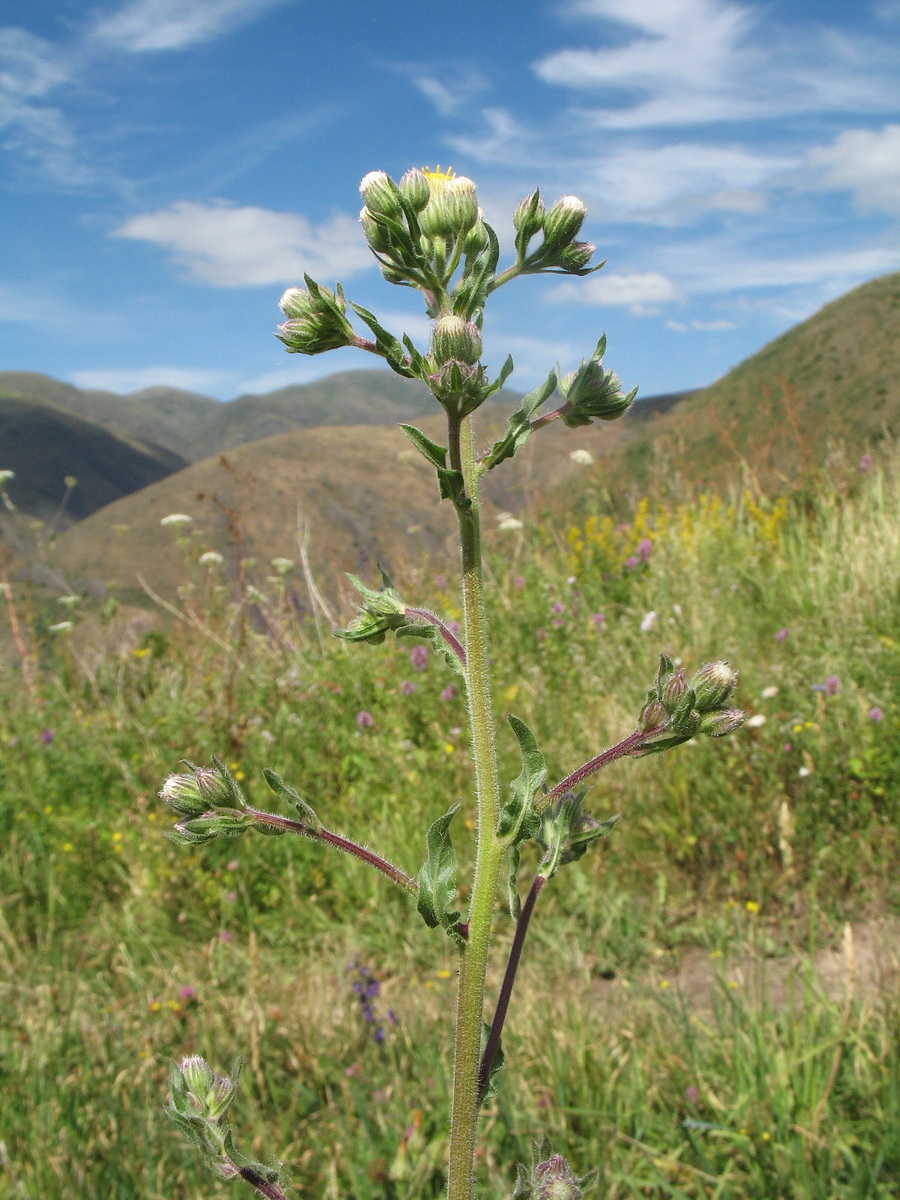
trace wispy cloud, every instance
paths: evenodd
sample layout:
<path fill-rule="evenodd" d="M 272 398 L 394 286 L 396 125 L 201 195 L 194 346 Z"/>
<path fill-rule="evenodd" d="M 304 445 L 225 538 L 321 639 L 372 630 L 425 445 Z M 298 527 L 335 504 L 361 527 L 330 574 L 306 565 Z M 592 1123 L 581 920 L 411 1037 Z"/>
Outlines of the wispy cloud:
<path fill-rule="evenodd" d="M 651 315 L 659 311 L 659 306 L 677 301 L 680 297 L 675 284 L 662 273 L 652 272 L 625 274 L 608 274 L 601 272 L 576 283 L 567 282 L 558 286 L 549 293 L 548 299 L 549 303 L 577 303 L 582 305 L 616 307 L 627 307 L 633 315 Z"/>
<path fill-rule="evenodd" d="M 862 129 L 845 131 L 830 145 L 811 149 L 807 158 L 808 164 L 819 177 L 812 185 L 824 190 L 844 190 L 852 193 L 855 205 L 861 212 L 881 212 L 900 217 L 900 125 L 890 124 L 877 131 Z"/>
<path fill-rule="evenodd" d="M 100 18 L 90 32 L 91 40 L 132 53 L 179 50 L 231 32 L 288 0 L 132 0 L 117 11 Z"/>
<path fill-rule="evenodd" d="M 43 175 L 68 190 L 93 182 L 95 173 L 78 159 L 76 133 L 61 109 L 50 102 L 50 95 L 70 80 L 74 70 L 74 61 L 45 39 L 18 28 L 0 28 L 0 131 L 3 149 L 9 153 L 21 169 Z"/>
<path fill-rule="evenodd" d="M 586 96 L 601 96 L 601 106 L 584 114 L 599 127 L 623 130 L 740 120 L 794 113 L 880 110 L 895 94 L 900 47 L 824 26 L 804 27 L 802 34 L 761 20 L 761 9 L 722 0 L 643 0 L 639 6 L 631 0 L 584 0 L 573 7 L 582 15 L 598 19 L 605 36 L 597 48 L 564 49 L 544 57 L 533 65 L 538 78 Z"/>
<path fill-rule="evenodd" d="M 336 277 L 345 278 L 370 268 L 374 261 L 355 218 L 339 213 L 315 227 L 301 214 L 278 212 L 252 206 L 238 207 L 222 202 L 211 204 L 182 201 L 162 210 L 134 216 L 112 232 L 112 236 L 150 242 L 166 249 L 192 280 L 225 288 L 301 282 L 304 271 L 323 281 Z"/>
<path fill-rule="evenodd" d="M 127 394 L 158 386 L 166 386 L 188 391 L 203 392 L 207 389 L 218 389 L 231 378 L 228 373 L 212 369 L 207 370 L 162 366 L 139 368 L 81 370 L 71 374 L 70 379 L 77 387 Z"/>

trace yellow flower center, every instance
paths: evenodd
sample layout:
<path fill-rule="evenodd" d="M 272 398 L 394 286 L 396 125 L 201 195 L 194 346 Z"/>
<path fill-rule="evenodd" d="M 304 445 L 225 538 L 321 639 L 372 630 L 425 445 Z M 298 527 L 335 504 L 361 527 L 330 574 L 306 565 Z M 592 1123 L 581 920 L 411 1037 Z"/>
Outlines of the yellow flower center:
<path fill-rule="evenodd" d="M 455 177 L 455 171 L 448 167 L 446 171 L 442 171 L 439 163 L 433 172 L 429 167 L 422 167 L 423 173 L 429 181 L 434 180 L 440 180 L 447 181 Z"/>

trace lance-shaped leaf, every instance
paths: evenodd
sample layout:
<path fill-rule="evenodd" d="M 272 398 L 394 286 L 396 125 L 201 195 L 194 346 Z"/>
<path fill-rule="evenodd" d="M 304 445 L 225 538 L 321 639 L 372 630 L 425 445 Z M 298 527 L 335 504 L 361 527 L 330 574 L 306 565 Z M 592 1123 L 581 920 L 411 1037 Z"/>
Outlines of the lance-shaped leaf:
<path fill-rule="evenodd" d="M 447 448 L 433 441 L 417 428 L 410 425 L 401 423 L 400 428 L 415 447 L 436 468 L 445 469 L 447 460 Z"/>
<path fill-rule="evenodd" d="M 524 397 L 521 405 L 508 419 L 506 432 L 491 448 L 481 462 L 482 470 L 487 471 L 514 455 L 526 442 L 531 432 L 531 416 L 552 394 L 557 386 L 557 377 L 555 372 L 551 371 L 546 381 Z"/>
<path fill-rule="evenodd" d="M 264 768 L 263 774 L 267 784 L 274 793 L 297 809 L 303 822 L 313 831 L 318 832 L 323 828 L 322 822 L 308 803 L 301 798 L 294 788 L 286 784 L 278 774 L 269 768 Z"/>
<path fill-rule="evenodd" d="M 498 823 L 497 837 L 509 839 L 509 844 L 515 846 L 535 834 L 539 819 L 534 815 L 533 806 L 534 795 L 547 779 L 547 769 L 544 758 L 530 729 L 520 718 L 510 715 L 508 720 L 519 746 L 522 762 L 521 772 L 511 784 L 513 796 L 502 809 Z"/>
<path fill-rule="evenodd" d="M 501 390 L 509 376 L 513 373 L 514 367 L 514 362 L 511 355 L 508 355 L 497 377 L 489 386 L 485 394 L 487 398 Z"/>
<path fill-rule="evenodd" d="M 415 372 L 407 362 L 401 342 L 381 325 L 371 312 L 360 305 L 350 302 L 350 306 L 353 310 L 365 323 L 374 334 L 376 347 L 386 358 L 394 371 L 402 376 L 411 378 L 415 377 Z"/>
<path fill-rule="evenodd" d="M 456 858 L 449 830 L 450 823 L 460 806 L 456 803 L 450 810 L 431 825 L 426 836 L 427 859 L 417 875 L 418 888 L 417 909 L 429 928 L 441 927 L 459 942 L 463 942 L 461 936 L 456 930 L 460 915 L 459 910 L 451 908 L 457 897 L 456 870 Z"/>

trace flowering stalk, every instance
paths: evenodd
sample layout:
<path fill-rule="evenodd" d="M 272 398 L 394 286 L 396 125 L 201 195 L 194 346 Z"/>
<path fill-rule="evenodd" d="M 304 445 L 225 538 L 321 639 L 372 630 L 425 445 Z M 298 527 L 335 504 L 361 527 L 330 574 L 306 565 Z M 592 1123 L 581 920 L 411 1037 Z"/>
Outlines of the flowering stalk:
<path fill-rule="evenodd" d="M 305 286 L 287 289 L 280 302 L 286 319 L 276 333 L 289 352 L 313 355 L 348 346 L 379 356 L 398 376 L 423 381 L 446 416 L 446 445 L 439 444 L 411 425 L 400 426 L 433 471 L 440 498 L 453 506 L 458 523 L 463 626 L 460 639 L 435 612 L 406 603 L 383 570 L 379 588 L 349 576 L 362 599 L 356 617 L 337 636 L 378 646 L 390 635 L 428 642 L 465 684 L 473 775 L 474 867 L 467 914 L 460 913 L 451 825 L 459 804 L 433 822 L 426 835 L 427 859 L 414 879 L 380 855 L 327 829 L 309 804 L 270 770 L 263 772 L 269 788 L 298 812 L 299 820 L 252 807 L 223 763 L 169 777 L 160 795 L 181 816 L 170 837 L 187 844 L 254 831 L 269 834 L 296 833 L 333 847 L 376 869 L 411 896 L 427 927 L 444 931 L 456 944 L 459 963 L 448 1172 L 448 1200 L 472 1200 L 478 1111 L 502 1058 L 501 1037 L 526 937 L 541 891 L 556 874 L 614 828 L 619 816 L 598 821 L 581 807 L 585 791 L 575 790 L 601 768 L 622 757 L 659 753 L 701 734 L 718 737 L 738 727 L 744 715 L 728 703 L 737 678 L 726 662 L 708 663 L 689 680 L 664 654 L 633 734 L 591 758 L 548 790 L 545 760 L 530 729 L 515 715 L 508 718 L 523 763 L 508 800 L 501 797 L 489 663 L 490 640 L 485 599 L 479 497 L 480 478 L 516 454 L 543 426 L 557 419 L 572 428 L 615 419 L 628 410 L 637 389 L 625 394 L 618 376 L 604 367 L 605 336 L 575 371 L 560 378 L 555 371 L 521 400 L 500 438 L 476 458 L 475 414 L 481 405 L 500 390 L 514 367 L 509 357 L 492 379 L 482 362 L 484 306 L 491 293 L 520 276 L 534 274 L 588 275 L 595 246 L 576 240 L 587 214 L 582 201 L 567 195 L 547 209 L 537 190 L 514 210 L 515 260 L 498 272 L 500 243 L 478 206 L 474 182 L 449 172 L 412 169 L 396 182 L 381 170 L 368 173 L 360 184 L 362 230 L 387 282 L 418 289 L 433 327 L 427 351 L 387 331 L 370 311 L 347 300 L 339 283 L 331 290 L 304 276 Z M 281 1197 L 275 1172 L 237 1156 L 210 1097 L 226 1086 L 196 1061 L 186 1059 L 174 1080 L 171 1115 L 224 1175 L 239 1175 L 265 1196 Z M 510 912 L 518 924 L 483 1053 L 485 982 L 497 890 L 505 862 Z M 536 1146 L 531 1173 L 520 1167 L 514 1195 L 522 1200 L 579 1200 L 583 1183 L 560 1156 Z M 523 906 L 516 881 L 521 847 L 533 840 L 543 854 Z M 542 416 L 540 409 L 557 393 L 562 402 Z M 354 316 L 368 328 L 363 336 L 353 326 Z"/>

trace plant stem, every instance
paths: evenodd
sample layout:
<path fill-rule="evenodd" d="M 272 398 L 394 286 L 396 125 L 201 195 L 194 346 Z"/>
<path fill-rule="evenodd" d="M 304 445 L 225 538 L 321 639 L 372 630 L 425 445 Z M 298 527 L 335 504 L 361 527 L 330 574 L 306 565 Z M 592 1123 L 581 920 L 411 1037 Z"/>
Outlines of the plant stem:
<path fill-rule="evenodd" d="M 269 1183 L 250 1167 L 242 1167 L 237 1169 L 237 1175 L 246 1181 L 268 1200 L 286 1200 L 284 1193 L 275 1185 Z"/>
<path fill-rule="evenodd" d="M 553 801 L 563 795 L 585 779 L 613 761 L 637 749 L 645 741 L 664 731 L 665 725 L 661 724 L 648 730 L 638 729 L 620 742 L 592 758 L 561 781 L 545 794 L 535 800 L 535 810 L 540 811 Z"/>
<path fill-rule="evenodd" d="M 471 1200 L 478 1105 L 478 1082 L 486 968 L 494 903 L 504 849 L 496 835 L 500 805 L 498 773 L 493 735 L 493 719 L 488 658 L 488 644 L 482 572 L 477 472 L 474 453 L 471 417 L 462 424 L 459 452 L 470 509 L 459 514 L 467 688 L 476 798 L 476 854 L 468 923 L 468 942 L 461 947 L 449 1157 L 448 1200 Z"/>
<path fill-rule="evenodd" d="M 479 1068 L 479 1104 L 486 1095 L 492 1070 L 501 1039 L 502 1032 L 528 927 L 540 892 L 548 879 L 539 872 L 534 879 L 519 916 L 495 1012 Z"/>
<path fill-rule="evenodd" d="M 375 853 L 347 839 L 324 828 L 316 829 L 302 822 L 247 806 L 246 810 L 259 823 L 321 841 L 357 858 L 380 871 L 414 897 L 418 891 L 418 884 L 402 870 Z"/>
<path fill-rule="evenodd" d="M 427 623 L 435 625 L 439 630 L 443 639 L 464 668 L 466 662 L 466 656 L 462 645 L 442 620 L 434 614 L 424 609 L 413 607 L 408 607 L 404 610 L 406 615 L 416 617 Z"/>

